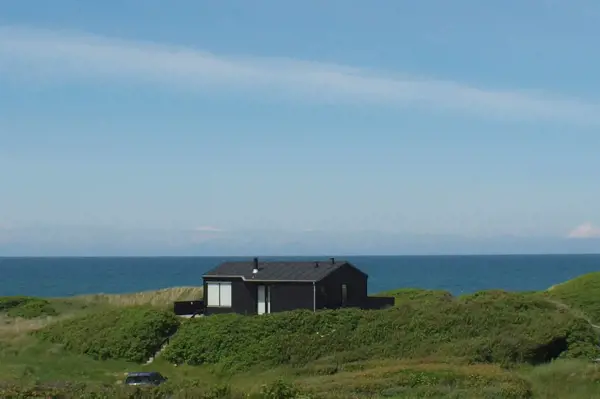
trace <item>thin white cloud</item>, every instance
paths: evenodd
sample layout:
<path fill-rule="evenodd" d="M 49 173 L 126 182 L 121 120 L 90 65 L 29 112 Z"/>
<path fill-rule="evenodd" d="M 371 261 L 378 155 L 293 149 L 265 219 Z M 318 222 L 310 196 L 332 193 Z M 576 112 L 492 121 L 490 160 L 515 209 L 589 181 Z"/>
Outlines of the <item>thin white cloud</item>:
<path fill-rule="evenodd" d="M 192 229 L 195 232 L 223 232 L 224 230 L 220 228 L 212 226 L 198 226 Z"/>
<path fill-rule="evenodd" d="M 0 28 L 0 76 L 23 76 L 40 78 L 50 82 L 56 82 L 62 79 L 125 79 L 129 82 L 137 81 L 191 90 L 225 89 L 250 90 L 275 95 L 293 95 L 320 101 L 366 103 L 375 103 L 392 106 L 416 106 L 430 109 L 455 111 L 497 118 L 562 121 L 574 124 L 600 125 L 600 104 L 538 92 L 514 90 L 496 90 L 479 88 L 457 82 L 413 77 L 398 74 L 392 75 L 360 68 L 279 58 L 221 56 L 192 48 L 106 38 L 93 35 L 5 26 Z"/>
<path fill-rule="evenodd" d="M 600 228 L 596 227 L 591 222 L 587 222 L 578 226 L 568 233 L 568 238 L 600 238 Z"/>
<path fill-rule="evenodd" d="M 212 226 L 199 226 L 194 228 L 186 241 L 190 244 L 198 244 L 208 242 L 216 238 L 223 237 L 225 231 L 219 228 Z"/>

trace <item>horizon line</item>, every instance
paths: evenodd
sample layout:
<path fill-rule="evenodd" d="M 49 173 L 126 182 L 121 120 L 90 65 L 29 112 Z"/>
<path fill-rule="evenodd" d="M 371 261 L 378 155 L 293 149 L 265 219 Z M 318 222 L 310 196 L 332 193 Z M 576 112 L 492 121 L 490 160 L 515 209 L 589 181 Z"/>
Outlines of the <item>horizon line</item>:
<path fill-rule="evenodd" d="M 152 259 L 167 258 L 246 258 L 250 259 L 257 258 L 319 258 L 317 260 L 324 258 L 327 260 L 332 257 L 339 258 L 345 260 L 344 258 L 361 258 L 394 257 L 497 257 L 530 256 L 534 257 L 549 256 L 600 256 L 600 250 L 588 252 L 578 252 L 570 253 L 566 252 L 548 253 L 533 252 L 489 253 L 451 253 L 429 254 L 406 254 L 350 255 L 277 255 L 273 254 L 267 255 L 12 255 L 8 256 L 0 255 L 0 264 L 2 259 L 87 259 L 92 258 L 96 259 L 101 258 L 111 259 L 124 258 Z"/>

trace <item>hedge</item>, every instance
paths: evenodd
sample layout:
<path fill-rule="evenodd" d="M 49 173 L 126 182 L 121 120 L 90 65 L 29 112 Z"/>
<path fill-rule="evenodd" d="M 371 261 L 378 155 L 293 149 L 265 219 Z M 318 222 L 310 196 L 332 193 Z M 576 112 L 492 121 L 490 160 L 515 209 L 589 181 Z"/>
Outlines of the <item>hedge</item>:
<path fill-rule="evenodd" d="M 44 316 L 53 316 L 59 314 L 49 301 L 41 298 L 21 296 L 15 296 L 13 297 L 0 297 L 0 313 L 4 313 L 10 317 L 20 317 L 29 319 Z"/>
<path fill-rule="evenodd" d="M 460 357 L 470 362 L 498 363 L 508 365 L 518 363 L 538 364 L 559 357 L 594 357 L 598 355 L 597 337 L 591 326 L 584 320 L 540 298 L 492 290 L 449 301 L 418 302 L 412 301 L 393 308 L 377 311 L 350 309 L 316 312 L 298 311 L 256 316 L 222 315 L 190 320 L 182 326 L 163 353 L 164 358 L 174 363 L 195 365 L 206 364 L 220 365 L 231 370 L 248 368 L 258 364 L 270 366 L 285 365 L 303 365 L 320 358 L 334 355 L 341 363 L 372 358 Z"/>
<path fill-rule="evenodd" d="M 227 385 L 205 386 L 194 381 L 189 381 L 177 383 L 168 382 L 158 387 L 131 387 L 120 385 L 73 383 L 68 382 L 27 385 L 17 384 L 0 383 L 0 397 L 4 399 L 46 398 L 55 399 L 161 399 L 165 398 L 176 399 L 180 398 L 209 399 L 306 399 L 311 397 L 302 394 L 298 388 L 281 380 L 277 380 L 269 384 L 263 385 L 260 391 L 249 395 L 243 392 L 239 392 Z"/>
<path fill-rule="evenodd" d="M 131 307 L 129 308 L 112 309 L 54 323 L 34 333 L 40 339 L 53 343 L 63 344 L 66 349 L 76 353 L 88 355 L 98 360 L 113 359 L 121 359 L 134 362 L 144 362 L 155 353 L 166 339 L 176 331 L 180 322 L 178 318 L 170 312 L 143 307 Z"/>

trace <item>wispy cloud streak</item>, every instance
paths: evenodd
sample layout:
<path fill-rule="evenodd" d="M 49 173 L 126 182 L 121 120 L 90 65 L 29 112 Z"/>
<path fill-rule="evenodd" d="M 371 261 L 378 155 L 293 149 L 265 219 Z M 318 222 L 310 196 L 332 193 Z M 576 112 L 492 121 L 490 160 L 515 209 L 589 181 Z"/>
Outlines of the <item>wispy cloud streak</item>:
<path fill-rule="evenodd" d="M 390 106 L 413 106 L 431 109 L 459 112 L 497 118 L 560 121 L 575 124 L 600 125 L 600 105 L 593 102 L 553 95 L 548 93 L 514 90 L 496 90 L 479 88 L 455 82 L 384 73 L 360 68 L 279 58 L 222 56 L 186 47 L 113 39 L 79 33 L 50 31 L 9 26 L 0 28 L 0 74 L 7 76 L 22 74 L 45 77 L 51 81 L 63 79 L 123 79 L 190 90 L 225 89 L 260 91 L 272 95 L 290 95 L 312 100 L 336 102 L 373 103 Z"/>

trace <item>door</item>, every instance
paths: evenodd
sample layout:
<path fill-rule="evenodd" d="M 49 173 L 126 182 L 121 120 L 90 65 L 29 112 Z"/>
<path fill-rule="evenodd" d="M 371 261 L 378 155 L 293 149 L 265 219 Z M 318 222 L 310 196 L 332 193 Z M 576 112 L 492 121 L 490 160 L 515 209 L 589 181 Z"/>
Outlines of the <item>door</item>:
<path fill-rule="evenodd" d="M 270 287 L 263 285 L 258 285 L 257 288 L 258 289 L 257 296 L 258 301 L 257 302 L 257 312 L 260 316 L 260 314 L 270 313 Z"/>

